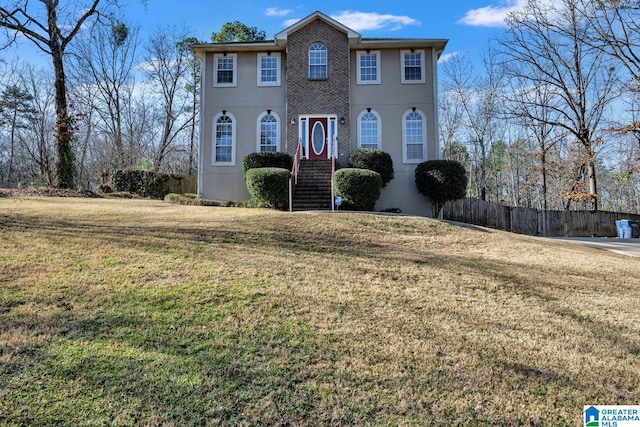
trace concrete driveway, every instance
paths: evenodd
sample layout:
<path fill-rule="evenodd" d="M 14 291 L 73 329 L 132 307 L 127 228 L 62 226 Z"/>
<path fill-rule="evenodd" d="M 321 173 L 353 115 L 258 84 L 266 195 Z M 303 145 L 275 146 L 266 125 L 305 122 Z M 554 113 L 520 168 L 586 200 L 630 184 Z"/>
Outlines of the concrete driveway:
<path fill-rule="evenodd" d="M 554 240 L 563 241 L 587 246 L 607 250 L 629 256 L 636 257 L 640 257 L 640 239 L 636 238 L 632 239 L 606 238 L 569 237 L 559 237 L 555 238 L 551 238 Z"/>

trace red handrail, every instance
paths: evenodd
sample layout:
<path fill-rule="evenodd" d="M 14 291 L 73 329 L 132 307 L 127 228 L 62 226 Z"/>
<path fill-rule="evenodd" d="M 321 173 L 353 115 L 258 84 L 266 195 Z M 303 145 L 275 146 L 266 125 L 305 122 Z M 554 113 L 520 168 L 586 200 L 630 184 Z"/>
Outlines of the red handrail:
<path fill-rule="evenodd" d="M 293 205 L 292 207 L 293 199 L 294 188 L 297 183 L 297 178 L 300 166 L 301 155 L 302 151 L 302 141 L 300 137 L 299 139 L 297 145 L 292 168 L 290 181 L 289 186 L 289 210 L 293 212 Z"/>
<path fill-rule="evenodd" d="M 292 177 L 293 177 L 296 184 L 297 184 L 297 177 L 299 170 L 301 157 L 302 147 L 302 141 L 300 137 L 297 144 L 297 145 L 295 154 L 293 162 L 292 173 Z"/>

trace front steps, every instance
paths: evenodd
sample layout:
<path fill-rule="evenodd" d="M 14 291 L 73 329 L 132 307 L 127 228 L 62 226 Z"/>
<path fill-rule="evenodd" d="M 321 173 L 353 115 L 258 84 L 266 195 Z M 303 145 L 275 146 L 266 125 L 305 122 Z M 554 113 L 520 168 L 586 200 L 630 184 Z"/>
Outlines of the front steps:
<path fill-rule="evenodd" d="M 331 191 L 331 171 L 332 167 L 331 160 L 301 160 L 298 174 L 297 183 L 294 187 L 293 200 L 292 205 L 294 211 L 323 210 L 331 210 L 332 206 Z"/>

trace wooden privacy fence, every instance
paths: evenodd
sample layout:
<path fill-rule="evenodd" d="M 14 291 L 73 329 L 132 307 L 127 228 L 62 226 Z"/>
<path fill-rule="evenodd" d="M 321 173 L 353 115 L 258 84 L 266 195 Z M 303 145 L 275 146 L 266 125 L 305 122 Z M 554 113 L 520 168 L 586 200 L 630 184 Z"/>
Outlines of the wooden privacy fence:
<path fill-rule="evenodd" d="M 169 193 L 184 194 L 189 193 L 197 193 L 197 175 L 170 175 L 166 182 L 165 182 L 163 186 L 163 190 L 168 194 Z"/>
<path fill-rule="evenodd" d="M 543 211 L 530 208 L 519 208 L 501 205 L 476 199 L 467 198 L 447 203 L 442 210 L 443 219 L 479 225 L 526 235 L 540 235 L 552 237 L 617 237 L 616 220 L 625 219 L 640 221 L 640 215 L 601 211 Z"/>

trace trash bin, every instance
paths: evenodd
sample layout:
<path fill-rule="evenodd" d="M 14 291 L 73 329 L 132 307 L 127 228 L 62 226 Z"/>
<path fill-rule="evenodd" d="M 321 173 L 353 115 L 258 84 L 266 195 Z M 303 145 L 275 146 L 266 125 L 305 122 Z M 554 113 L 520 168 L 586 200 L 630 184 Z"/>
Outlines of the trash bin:
<path fill-rule="evenodd" d="M 630 224 L 629 220 L 617 220 L 616 223 L 617 230 L 618 234 L 618 238 L 622 239 L 626 239 L 631 238 L 632 234 L 632 228 Z"/>
<path fill-rule="evenodd" d="M 629 225 L 631 229 L 631 238 L 639 238 L 640 236 L 640 221 L 628 221 Z"/>

